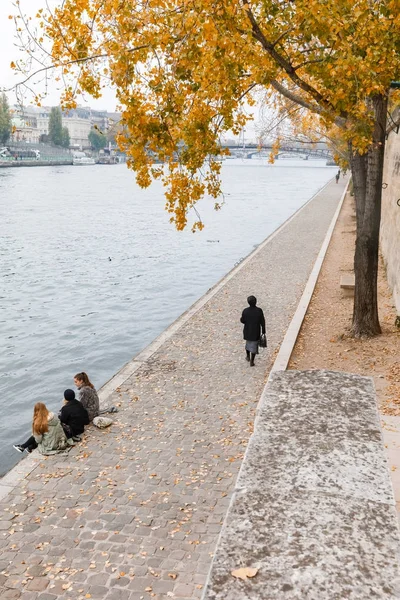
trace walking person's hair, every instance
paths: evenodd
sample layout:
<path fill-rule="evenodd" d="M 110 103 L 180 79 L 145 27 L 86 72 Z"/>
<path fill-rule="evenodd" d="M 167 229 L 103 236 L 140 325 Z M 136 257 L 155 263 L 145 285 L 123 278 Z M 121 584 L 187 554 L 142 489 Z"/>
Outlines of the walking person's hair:
<path fill-rule="evenodd" d="M 34 405 L 32 428 L 33 434 L 39 435 L 43 435 L 44 433 L 48 432 L 48 419 L 49 411 L 44 403 L 39 402 Z"/>
<path fill-rule="evenodd" d="M 76 374 L 73 378 L 83 382 L 83 386 L 87 386 L 93 389 L 95 389 L 93 384 L 90 381 L 88 375 L 84 372 L 83 372 Z"/>
<path fill-rule="evenodd" d="M 255 296 L 252 295 L 247 298 L 248 305 L 249 304 L 251 306 L 256 306 L 257 300 Z"/>

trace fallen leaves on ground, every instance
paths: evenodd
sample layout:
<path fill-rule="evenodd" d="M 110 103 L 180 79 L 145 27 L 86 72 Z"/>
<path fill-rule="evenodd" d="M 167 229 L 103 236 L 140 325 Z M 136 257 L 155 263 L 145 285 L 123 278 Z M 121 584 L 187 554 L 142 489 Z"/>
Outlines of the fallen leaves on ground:
<path fill-rule="evenodd" d="M 241 567 L 241 568 L 231 571 L 231 575 L 235 577 L 236 578 L 241 579 L 245 581 L 249 578 L 254 578 L 257 574 L 259 569 L 258 568 L 248 567 Z"/>

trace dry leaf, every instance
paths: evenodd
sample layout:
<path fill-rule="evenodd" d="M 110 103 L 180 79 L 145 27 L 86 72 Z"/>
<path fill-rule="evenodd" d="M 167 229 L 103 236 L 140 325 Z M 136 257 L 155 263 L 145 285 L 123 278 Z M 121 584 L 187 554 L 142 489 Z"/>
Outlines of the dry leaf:
<path fill-rule="evenodd" d="M 235 578 L 239 578 L 245 581 L 249 578 L 253 578 L 258 572 L 258 568 L 244 567 L 231 571 L 231 575 L 235 577 Z"/>

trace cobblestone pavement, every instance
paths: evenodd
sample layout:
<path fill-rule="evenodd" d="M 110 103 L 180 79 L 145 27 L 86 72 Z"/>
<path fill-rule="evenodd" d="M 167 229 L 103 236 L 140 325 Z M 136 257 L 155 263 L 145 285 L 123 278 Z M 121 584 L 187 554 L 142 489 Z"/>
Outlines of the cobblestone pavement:
<path fill-rule="evenodd" d="M 302 210 L 241 269 L 137 371 L 109 399 L 121 406 L 112 427 L 103 431 L 90 427 L 83 443 L 66 454 L 46 458 L 0 502 L 0 599 L 42 600 L 96 598 L 115 600 L 132 600 L 175 597 L 181 600 L 200 598 L 217 540 L 248 439 L 252 432 L 255 411 L 273 355 L 283 336 L 302 292 L 344 187 L 344 182 L 330 184 Z M 239 318 L 249 293 L 255 294 L 266 315 L 270 350 L 257 356 L 255 369 L 246 362 Z"/>

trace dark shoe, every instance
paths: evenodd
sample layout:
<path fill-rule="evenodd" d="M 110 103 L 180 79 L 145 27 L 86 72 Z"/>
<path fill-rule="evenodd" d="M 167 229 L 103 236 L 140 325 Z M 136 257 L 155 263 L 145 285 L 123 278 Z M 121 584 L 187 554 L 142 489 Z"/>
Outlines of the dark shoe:
<path fill-rule="evenodd" d="M 23 446 L 19 445 L 13 445 L 13 448 L 19 452 L 19 453 L 23 453 L 25 450 L 25 448 Z"/>
<path fill-rule="evenodd" d="M 246 361 L 250 362 L 248 361 L 250 361 L 250 357 L 248 356 L 246 356 Z"/>
<path fill-rule="evenodd" d="M 255 365 L 254 361 L 250 361 L 250 366 L 252 367 L 256 366 Z"/>

